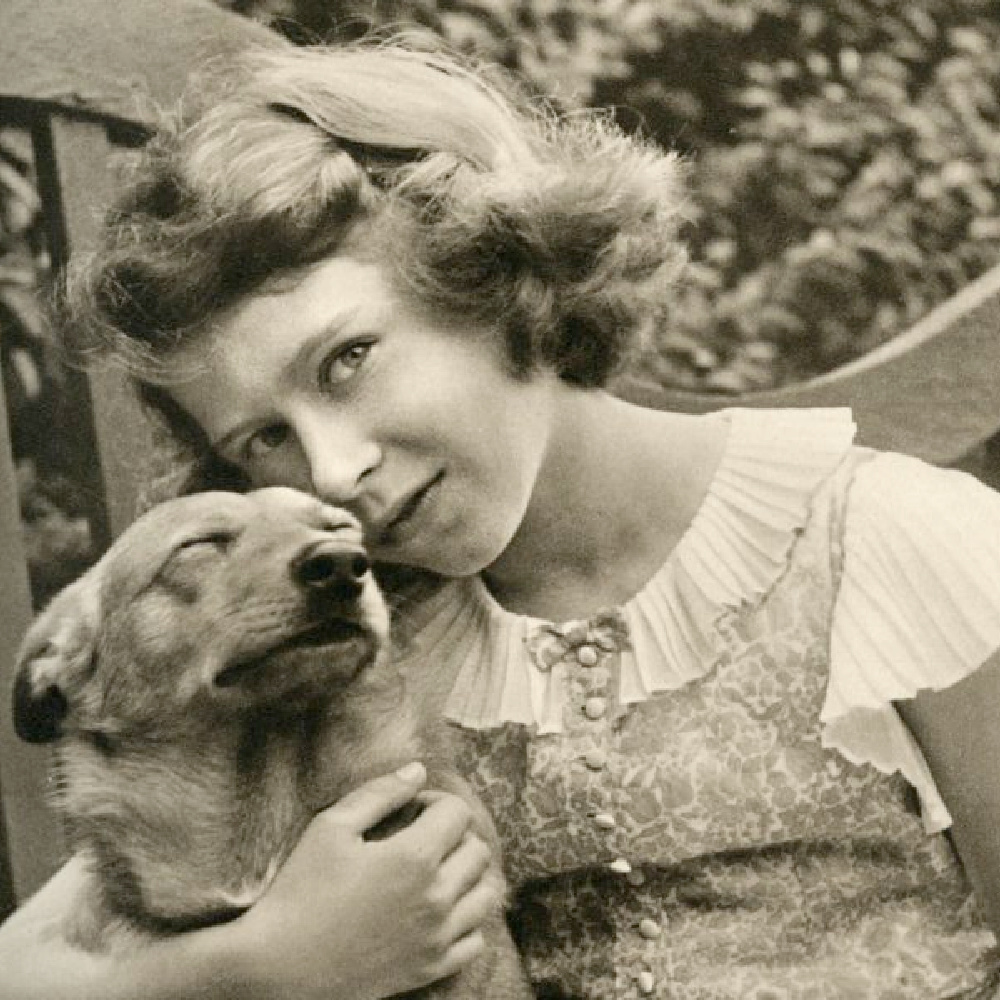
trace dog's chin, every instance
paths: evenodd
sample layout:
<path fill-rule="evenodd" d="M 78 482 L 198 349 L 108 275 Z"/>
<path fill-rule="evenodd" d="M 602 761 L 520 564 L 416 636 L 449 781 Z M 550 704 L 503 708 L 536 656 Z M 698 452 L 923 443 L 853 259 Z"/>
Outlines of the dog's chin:
<path fill-rule="evenodd" d="M 214 687 L 221 693 L 241 691 L 257 694 L 277 696 L 310 683 L 321 684 L 332 680 L 349 681 L 374 660 L 379 638 L 368 628 L 355 620 L 335 618 L 323 621 L 271 646 L 267 650 L 233 660 L 218 671 L 213 680 Z"/>

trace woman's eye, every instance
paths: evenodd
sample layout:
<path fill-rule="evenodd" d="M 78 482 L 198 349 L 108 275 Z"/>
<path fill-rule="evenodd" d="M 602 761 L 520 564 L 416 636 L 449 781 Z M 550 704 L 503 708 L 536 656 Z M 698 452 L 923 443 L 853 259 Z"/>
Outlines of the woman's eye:
<path fill-rule="evenodd" d="M 280 447 L 288 440 L 289 428 L 283 424 L 275 424 L 261 428 L 247 439 L 244 450 L 247 461 L 259 460 L 266 457 L 276 449 Z"/>
<path fill-rule="evenodd" d="M 320 367 L 318 378 L 321 387 L 341 383 L 351 378 L 367 359 L 374 344 L 374 340 L 366 340 L 351 343 L 337 349 L 324 359 Z"/>

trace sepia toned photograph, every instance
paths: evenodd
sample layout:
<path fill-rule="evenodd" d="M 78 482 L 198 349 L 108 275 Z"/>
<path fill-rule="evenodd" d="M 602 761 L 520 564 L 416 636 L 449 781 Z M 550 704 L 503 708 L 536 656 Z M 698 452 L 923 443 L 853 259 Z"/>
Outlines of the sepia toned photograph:
<path fill-rule="evenodd" d="M 0 0 L 0 1000 L 390 1000 L 1000 1000 L 1000 8 L 989 0 Z"/>

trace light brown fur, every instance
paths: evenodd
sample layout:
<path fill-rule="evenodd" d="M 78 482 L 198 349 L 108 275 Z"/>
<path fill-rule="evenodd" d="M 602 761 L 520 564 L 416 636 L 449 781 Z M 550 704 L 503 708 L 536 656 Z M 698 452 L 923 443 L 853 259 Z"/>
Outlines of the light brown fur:
<path fill-rule="evenodd" d="M 479 834 L 496 846 L 492 823 L 452 766 L 444 724 L 417 720 L 386 650 L 388 618 L 383 598 L 361 559 L 347 584 L 323 577 L 336 561 L 362 557 L 360 531 L 349 515 L 292 490 L 272 489 L 249 494 L 207 493 L 171 501 L 142 516 L 91 570 L 56 598 L 32 627 L 23 645 L 15 692 L 15 720 L 22 735 L 38 742 L 57 741 L 58 809 L 66 819 L 75 848 L 87 861 L 90 877 L 65 934 L 88 949 L 123 949 L 139 938 L 166 934 L 233 916 L 259 899 L 314 814 L 362 782 L 416 758 L 428 764 L 429 786 L 458 793 L 473 805 Z M 488 953 L 464 973 L 414 996 L 514 1000 L 531 996 L 500 912 L 487 926 Z M 491 878 L 503 878 L 496 862 Z"/>

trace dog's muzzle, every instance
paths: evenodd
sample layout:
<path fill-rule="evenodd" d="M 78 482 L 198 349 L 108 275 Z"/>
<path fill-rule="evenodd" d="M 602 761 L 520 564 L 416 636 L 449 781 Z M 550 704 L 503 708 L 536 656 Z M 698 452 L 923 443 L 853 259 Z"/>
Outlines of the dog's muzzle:
<path fill-rule="evenodd" d="M 326 672 L 336 665 L 359 667 L 371 658 L 353 646 L 358 642 L 374 644 L 381 630 L 370 606 L 375 600 L 374 591 L 366 598 L 365 591 L 370 568 L 369 560 L 362 547 L 331 537 L 311 542 L 289 559 L 288 571 L 297 591 L 303 598 L 298 623 L 291 626 L 291 630 L 266 647 L 236 658 L 214 676 L 213 684 L 216 689 L 232 689 L 238 685 L 249 684 L 260 686 L 260 694 L 266 685 L 272 694 L 283 686 L 261 669 L 287 654 L 324 650 L 332 654 L 324 660 Z M 334 653 L 338 646 L 345 655 L 338 660 Z M 284 679 L 286 683 L 292 675 L 286 673 Z"/>

